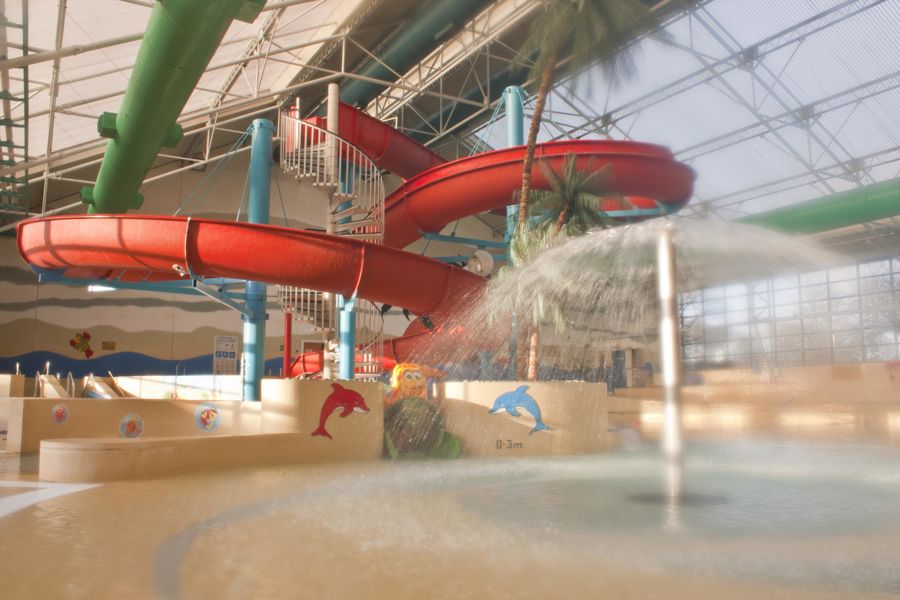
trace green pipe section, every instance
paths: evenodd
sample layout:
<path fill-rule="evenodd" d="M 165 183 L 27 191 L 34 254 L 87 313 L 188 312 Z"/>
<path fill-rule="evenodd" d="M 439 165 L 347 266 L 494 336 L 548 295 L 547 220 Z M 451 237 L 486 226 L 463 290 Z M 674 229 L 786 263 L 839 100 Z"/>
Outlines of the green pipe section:
<path fill-rule="evenodd" d="M 749 216 L 738 220 L 738 222 L 754 225 L 796 234 L 809 234 L 832 230 L 895 216 L 900 214 L 900 179 L 894 179 L 804 202 L 767 212 Z"/>
<path fill-rule="evenodd" d="M 485 0 L 435 0 L 421 7 L 417 14 L 413 16 L 411 24 L 403 29 L 386 47 L 378 52 L 379 60 L 371 59 L 356 71 L 359 75 L 380 80 L 393 81 L 397 79 L 395 72 L 405 73 L 428 53 L 436 47 L 441 40 L 453 34 L 475 16 L 489 3 Z M 381 92 L 386 86 L 359 79 L 352 79 L 350 82 L 342 85 L 340 95 L 342 101 L 358 107 L 364 106 Z"/>
<path fill-rule="evenodd" d="M 175 147 L 182 137 L 182 130 L 176 121 L 234 18 L 248 23 L 254 21 L 265 4 L 265 0 L 163 0 L 154 4 L 145 34 L 118 114 L 104 113 L 98 121 L 98 133 L 110 140 L 94 187 L 82 188 L 82 201 L 89 205 L 88 213 L 123 213 L 132 208 L 139 208 L 144 198 L 137 191 L 162 146 Z"/>

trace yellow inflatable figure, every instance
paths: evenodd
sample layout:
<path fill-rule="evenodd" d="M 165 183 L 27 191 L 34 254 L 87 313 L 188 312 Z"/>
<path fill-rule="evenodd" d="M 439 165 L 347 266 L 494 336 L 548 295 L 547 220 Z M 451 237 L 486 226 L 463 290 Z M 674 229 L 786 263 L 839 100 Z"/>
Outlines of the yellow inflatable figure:
<path fill-rule="evenodd" d="M 428 399 L 427 386 L 427 377 L 443 377 L 443 372 L 426 366 L 412 363 L 397 363 L 393 369 L 391 379 L 391 391 L 385 399 L 385 405 L 389 406 L 401 399 L 412 397 L 424 399 Z"/>

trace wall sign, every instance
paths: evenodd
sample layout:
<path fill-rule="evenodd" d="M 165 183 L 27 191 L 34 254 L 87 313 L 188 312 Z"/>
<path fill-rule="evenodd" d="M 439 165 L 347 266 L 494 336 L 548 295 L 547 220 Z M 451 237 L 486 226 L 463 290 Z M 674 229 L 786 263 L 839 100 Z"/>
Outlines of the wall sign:
<path fill-rule="evenodd" d="M 238 373 L 237 364 L 238 340 L 238 336 L 215 336 L 214 341 L 213 368 L 213 374 L 218 375 L 229 375 Z"/>

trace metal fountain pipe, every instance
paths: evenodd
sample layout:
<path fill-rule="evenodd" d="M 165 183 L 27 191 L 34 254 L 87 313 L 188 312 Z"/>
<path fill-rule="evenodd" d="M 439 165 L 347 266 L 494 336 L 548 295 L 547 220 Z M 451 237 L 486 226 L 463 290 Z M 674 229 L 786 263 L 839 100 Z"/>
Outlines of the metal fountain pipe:
<path fill-rule="evenodd" d="M 245 288 L 245 304 L 252 316 L 242 315 L 243 324 L 243 399 L 251 401 L 259 401 L 261 397 L 260 391 L 265 359 L 265 322 L 268 317 L 266 313 L 266 283 L 247 280 Z M 274 126 L 269 119 L 255 119 L 252 124 L 253 130 L 251 149 L 248 201 L 248 223 L 269 224 L 270 187 L 270 171 L 272 159 L 272 142 Z"/>
<path fill-rule="evenodd" d="M 659 337 L 664 399 L 663 408 L 664 412 L 662 445 L 663 453 L 669 467 L 669 494 L 674 497 L 681 494 L 681 470 L 683 455 L 680 388 L 681 384 L 681 364 L 677 302 L 676 258 L 672 237 L 672 226 L 668 224 L 660 230 L 657 240 L 657 267 L 658 293 L 660 304 Z"/>
<path fill-rule="evenodd" d="M 98 134 L 110 139 L 95 185 L 82 188 L 82 201 L 89 205 L 89 213 L 123 213 L 132 208 L 140 208 L 143 198 L 137 191 L 162 146 L 175 147 L 182 137 L 182 129 L 175 122 L 233 20 L 253 22 L 263 7 L 266 0 L 166 0 L 154 4 L 132 73 L 118 113 L 103 113 L 98 120 Z"/>

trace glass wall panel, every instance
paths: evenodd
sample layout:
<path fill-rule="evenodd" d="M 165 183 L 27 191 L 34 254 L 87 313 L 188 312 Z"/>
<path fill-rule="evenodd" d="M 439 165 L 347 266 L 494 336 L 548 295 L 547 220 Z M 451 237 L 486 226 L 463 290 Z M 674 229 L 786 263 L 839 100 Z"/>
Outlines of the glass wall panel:
<path fill-rule="evenodd" d="M 818 364 L 895 360 L 900 356 L 900 256 L 866 261 L 860 264 L 748 283 L 731 284 L 682 295 L 682 301 L 686 361 L 748 366 Z"/>

